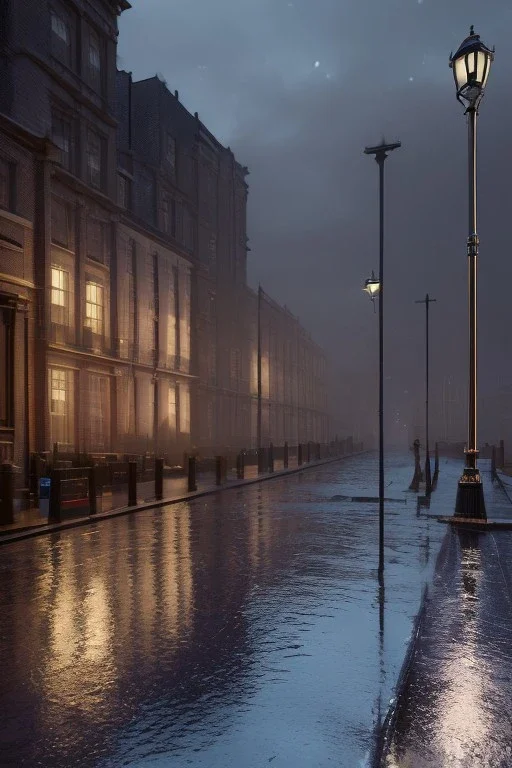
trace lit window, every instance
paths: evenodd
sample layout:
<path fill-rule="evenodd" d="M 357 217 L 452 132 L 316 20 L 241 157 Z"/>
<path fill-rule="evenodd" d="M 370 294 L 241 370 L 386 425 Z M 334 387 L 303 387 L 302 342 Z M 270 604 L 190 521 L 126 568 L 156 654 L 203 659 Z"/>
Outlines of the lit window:
<path fill-rule="evenodd" d="M 68 306 L 68 296 L 69 276 L 68 272 L 57 266 L 51 266 L 51 322 L 62 325 L 68 322 L 67 314 Z"/>
<path fill-rule="evenodd" d="M 92 333 L 99 335 L 103 334 L 104 298 L 104 289 L 102 285 L 88 281 L 86 284 L 86 301 L 85 326 L 91 329 Z"/>
<path fill-rule="evenodd" d="M 69 445 L 73 443 L 73 426 L 72 422 L 73 408 L 73 372 L 68 370 L 57 368 L 49 368 L 49 399 L 51 442 Z"/>
<path fill-rule="evenodd" d="M 172 432 L 176 432 L 177 422 L 177 412 L 176 389 L 176 385 L 173 381 L 169 384 L 168 401 L 168 417 L 169 427 Z"/>
<path fill-rule="evenodd" d="M 180 387 L 179 407 L 180 415 L 180 432 L 183 434 L 190 434 L 190 393 L 188 385 L 181 384 Z"/>

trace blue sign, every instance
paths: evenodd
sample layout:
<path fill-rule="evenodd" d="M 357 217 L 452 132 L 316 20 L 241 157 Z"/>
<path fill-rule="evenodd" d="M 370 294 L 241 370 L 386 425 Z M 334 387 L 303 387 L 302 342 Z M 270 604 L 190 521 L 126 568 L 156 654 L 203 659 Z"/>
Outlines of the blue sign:
<path fill-rule="evenodd" d="M 51 479 L 48 477 L 41 477 L 39 481 L 39 507 L 41 516 L 45 517 L 49 517 L 49 505 L 50 499 Z"/>

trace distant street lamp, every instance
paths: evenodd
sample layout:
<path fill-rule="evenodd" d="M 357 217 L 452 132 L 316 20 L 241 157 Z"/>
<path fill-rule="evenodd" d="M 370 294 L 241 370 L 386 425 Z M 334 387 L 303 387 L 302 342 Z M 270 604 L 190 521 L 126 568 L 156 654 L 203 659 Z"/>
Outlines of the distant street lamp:
<path fill-rule="evenodd" d="M 432 490 L 432 484 L 430 460 L 429 445 L 429 304 L 437 300 L 430 298 L 427 292 L 425 299 L 416 301 L 417 304 L 425 304 L 426 316 L 425 359 L 425 393 L 426 397 L 425 404 L 425 470 L 425 494 L 430 497 Z"/>
<path fill-rule="evenodd" d="M 477 117 L 494 54 L 490 49 L 483 44 L 472 26 L 469 35 L 462 43 L 456 53 L 450 56 L 450 66 L 453 70 L 456 87 L 457 100 L 465 107 L 468 118 L 469 142 L 469 230 L 467 242 L 469 281 L 469 373 L 468 443 L 465 451 L 466 461 L 464 471 L 459 481 L 455 513 L 456 517 L 486 519 L 486 514 L 482 482 L 477 466 L 478 451 L 477 446 L 477 263 L 479 240 L 477 233 L 476 135 Z"/>
<path fill-rule="evenodd" d="M 369 294 L 373 303 L 375 295 L 379 294 L 379 557 L 378 574 L 379 582 L 383 582 L 384 568 L 384 401 L 384 365 L 383 320 L 384 270 L 384 163 L 389 153 L 402 145 L 399 141 L 387 145 L 384 141 L 379 145 L 372 147 L 365 147 L 364 154 L 374 155 L 379 167 L 379 277 L 377 281 L 372 271 L 372 277 L 367 280 L 363 289 Z"/>

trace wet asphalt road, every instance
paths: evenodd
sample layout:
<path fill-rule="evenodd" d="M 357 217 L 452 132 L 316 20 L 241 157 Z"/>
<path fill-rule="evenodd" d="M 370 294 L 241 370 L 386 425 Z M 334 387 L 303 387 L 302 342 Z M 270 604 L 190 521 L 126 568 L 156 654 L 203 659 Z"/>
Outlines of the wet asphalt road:
<path fill-rule="evenodd" d="M 330 501 L 332 495 L 376 495 L 377 460 L 374 455 L 357 457 L 270 482 L 7 545 L 0 550 L 0 591 L 2 678 L 0 682 L 0 762 L 2 766 L 109 766 L 188 766 L 285 767 L 358 766 L 368 764 L 375 728 L 385 714 L 425 583 L 429 577 L 446 529 L 432 519 L 417 516 L 415 498 L 405 492 L 412 475 L 411 458 L 389 457 L 386 494 L 398 500 L 386 506 L 386 590 L 377 590 L 377 504 Z M 433 505 L 439 514 L 452 507 L 458 465 L 445 464 Z"/>
<path fill-rule="evenodd" d="M 390 752 L 385 761 L 387 768 L 504 768 L 512 767 L 512 531 L 493 531 L 482 534 L 449 530 L 439 560 L 434 586 L 428 601 L 413 663 L 400 704 Z M 492 488 L 488 473 L 485 478 L 487 513 L 490 518 L 512 519 L 512 506 L 497 484 Z"/>

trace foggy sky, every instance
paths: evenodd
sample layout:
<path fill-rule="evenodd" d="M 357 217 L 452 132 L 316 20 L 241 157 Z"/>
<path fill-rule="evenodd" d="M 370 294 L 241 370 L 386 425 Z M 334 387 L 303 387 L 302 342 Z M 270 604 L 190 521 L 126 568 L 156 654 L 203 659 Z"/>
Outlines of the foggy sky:
<path fill-rule="evenodd" d="M 249 170 L 249 278 L 291 309 L 327 351 L 342 374 L 340 396 L 352 414 L 373 428 L 376 416 L 377 317 L 361 287 L 373 268 L 378 273 L 378 165 L 362 153 L 365 145 L 398 138 L 403 144 L 386 162 L 386 239 L 385 270 L 386 398 L 390 410 L 399 407 L 408 417 L 409 406 L 423 404 L 424 307 L 413 304 L 427 292 L 438 300 L 431 308 L 431 362 L 432 400 L 439 394 L 445 376 L 464 388 L 467 378 L 467 130 L 462 107 L 458 104 L 448 58 L 474 25 L 485 43 L 498 49 L 481 110 L 479 127 L 480 341 L 480 394 L 496 391 L 500 384 L 512 384 L 510 287 L 512 275 L 509 221 L 511 213 L 512 59 L 508 42 L 512 21 L 512 7 L 504 0 L 238 0 L 131 0 L 134 7 L 120 18 L 119 65 L 140 79 L 160 72 L 190 111 L 198 111 L 201 119 Z"/>

